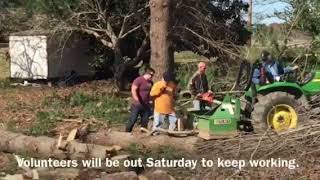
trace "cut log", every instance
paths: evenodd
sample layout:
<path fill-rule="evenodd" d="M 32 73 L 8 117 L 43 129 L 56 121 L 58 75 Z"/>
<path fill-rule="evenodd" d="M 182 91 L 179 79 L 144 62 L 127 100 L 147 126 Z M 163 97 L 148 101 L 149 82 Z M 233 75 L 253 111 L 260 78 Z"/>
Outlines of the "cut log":
<path fill-rule="evenodd" d="M 118 155 L 111 158 L 111 160 L 122 160 L 127 159 L 131 156 L 129 154 L 126 154 L 122 155 Z"/>
<path fill-rule="evenodd" d="M 61 179 L 75 179 L 79 177 L 79 174 L 80 170 L 75 168 L 58 168 L 54 169 L 44 168 L 38 168 L 37 170 L 39 178 L 42 179 L 50 180 Z"/>
<path fill-rule="evenodd" d="M 140 175 L 138 176 L 139 180 L 149 180 L 146 176 L 142 175 Z"/>
<path fill-rule="evenodd" d="M 76 128 L 74 129 L 72 129 L 68 136 L 66 141 L 69 142 L 75 139 L 76 137 L 76 133 L 77 135 L 78 129 Z"/>
<path fill-rule="evenodd" d="M 35 169 L 33 169 L 32 172 L 32 179 L 35 180 L 39 180 L 40 179 L 38 171 Z"/>
<path fill-rule="evenodd" d="M 0 179 L 5 180 L 24 180 L 23 175 L 21 174 L 17 174 L 13 175 L 8 175 Z"/>
<path fill-rule="evenodd" d="M 60 133 L 58 140 L 57 146 L 55 146 L 59 149 L 63 147 L 62 146 L 63 137 Z"/>
<path fill-rule="evenodd" d="M 43 168 L 45 167 L 41 168 L 32 169 L 31 172 L 25 172 L 23 175 L 29 179 L 37 180 L 42 179 L 50 180 L 63 179 L 75 179 L 79 177 L 80 175 L 80 170 L 75 168 Z"/>
<path fill-rule="evenodd" d="M 176 149 L 188 152 L 193 152 L 195 149 L 195 145 L 198 139 L 196 136 L 182 137 L 171 137 L 166 135 L 150 136 L 146 135 L 142 136 L 136 136 L 129 133 L 123 132 L 111 131 L 107 131 L 109 132 L 101 132 L 93 133 L 88 135 L 86 141 L 92 143 L 102 145 L 115 145 L 115 144 L 119 145 L 124 148 L 128 148 L 130 144 L 137 144 L 141 145 L 145 148 L 149 149 L 153 149 L 158 148 L 162 146 L 171 146 Z"/>
<path fill-rule="evenodd" d="M 146 177 L 151 180 L 151 179 L 154 180 L 175 180 L 174 178 L 165 171 L 161 170 L 155 170 L 154 172 L 147 174 L 147 176 Z"/>
<path fill-rule="evenodd" d="M 92 158 L 100 158 L 102 159 L 111 157 L 107 155 L 110 154 L 109 149 L 115 151 L 119 148 L 113 147 L 112 148 L 100 145 L 79 143 L 74 141 L 67 142 L 63 141 L 59 144 L 66 144 L 63 149 L 56 148 L 59 141 L 58 139 L 51 138 L 42 136 L 38 137 L 34 137 L 10 132 L 4 130 L 0 130 L 0 151 L 4 152 L 20 154 L 28 154 L 34 157 L 62 159 L 71 159 L 78 160 Z"/>
<path fill-rule="evenodd" d="M 139 180 L 138 176 L 135 172 L 131 171 L 129 172 L 123 172 L 110 174 L 106 174 L 101 176 L 101 180 Z"/>
<path fill-rule="evenodd" d="M 152 134 L 155 132 L 158 132 L 169 135 L 169 136 L 180 137 L 194 136 L 195 135 L 199 133 L 193 130 L 179 131 L 171 131 L 167 129 L 159 128 L 157 128 L 157 129 L 149 133 Z"/>

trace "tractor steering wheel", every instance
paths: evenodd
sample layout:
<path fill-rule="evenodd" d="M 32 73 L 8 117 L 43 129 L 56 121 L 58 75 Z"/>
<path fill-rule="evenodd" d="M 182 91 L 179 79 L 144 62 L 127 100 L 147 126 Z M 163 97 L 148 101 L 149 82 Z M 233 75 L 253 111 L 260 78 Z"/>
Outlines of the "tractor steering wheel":
<path fill-rule="evenodd" d="M 236 91 L 237 90 L 242 91 L 246 91 L 250 88 L 252 81 L 253 68 L 251 64 L 247 61 L 242 61 L 240 65 L 240 67 L 237 78 L 235 84 Z"/>
<path fill-rule="evenodd" d="M 308 83 L 314 79 L 315 73 L 316 72 L 308 72 L 310 73 L 302 74 L 302 77 L 299 82 L 300 85 L 304 85 Z"/>
<path fill-rule="evenodd" d="M 303 73 L 303 71 L 302 70 L 298 68 L 299 69 L 294 70 L 293 72 L 287 73 L 283 75 L 283 80 L 291 82 L 294 82 L 300 85 L 303 85 L 309 82 L 314 78 L 315 75 L 316 74 L 311 72 L 307 73 Z"/>

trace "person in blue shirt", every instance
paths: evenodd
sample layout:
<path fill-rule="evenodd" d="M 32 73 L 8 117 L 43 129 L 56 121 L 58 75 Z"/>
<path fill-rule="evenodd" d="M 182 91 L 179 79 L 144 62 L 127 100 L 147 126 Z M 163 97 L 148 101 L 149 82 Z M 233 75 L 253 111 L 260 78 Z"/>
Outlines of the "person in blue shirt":
<path fill-rule="evenodd" d="M 264 78 L 262 76 L 262 72 L 261 72 L 263 68 L 262 67 L 262 63 L 258 62 L 253 65 L 254 67 L 252 78 L 252 82 L 255 84 L 264 84 L 265 82 Z"/>
<path fill-rule="evenodd" d="M 272 82 L 281 80 L 280 79 L 281 75 L 292 72 L 298 68 L 298 66 L 290 67 L 284 67 L 277 61 L 273 59 L 271 54 L 267 51 L 263 51 L 262 54 L 262 63 L 256 66 L 256 67 L 253 72 L 252 82 L 255 84 L 263 84 L 267 82 L 267 81 Z"/>

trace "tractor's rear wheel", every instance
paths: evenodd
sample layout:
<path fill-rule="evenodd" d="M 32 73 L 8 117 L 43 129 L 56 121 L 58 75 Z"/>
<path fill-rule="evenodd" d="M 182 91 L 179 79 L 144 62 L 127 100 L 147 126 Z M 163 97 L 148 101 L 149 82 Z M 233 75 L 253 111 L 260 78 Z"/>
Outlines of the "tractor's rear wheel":
<path fill-rule="evenodd" d="M 286 131 L 297 127 L 299 120 L 299 123 L 303 121 L 302 115 L 304 110 L 302 101 L 296 98 L 292 95 L 285 92 L 274 92 L 268 94 L 264 96 L 259 96 L 258 101 L 254 106 L 253 113 L 252 111 L 251 117 L 253 121 L 254 131 L 259 132 L 266 131 L 267 129 L 271 129 L 278 133 Z"/>

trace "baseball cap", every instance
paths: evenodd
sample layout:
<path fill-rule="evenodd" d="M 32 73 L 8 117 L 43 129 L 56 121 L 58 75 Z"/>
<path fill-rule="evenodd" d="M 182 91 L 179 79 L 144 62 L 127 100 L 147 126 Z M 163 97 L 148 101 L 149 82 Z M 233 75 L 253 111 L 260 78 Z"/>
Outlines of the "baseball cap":
<path fill-rule="evenodd" d="M 163 77 L 164 81 L 169 82 L 170 81 L 174 81 L 174 77 L 173 77 L 172 73 L 168 72 L 165 72 L 163 75 Z"/>

